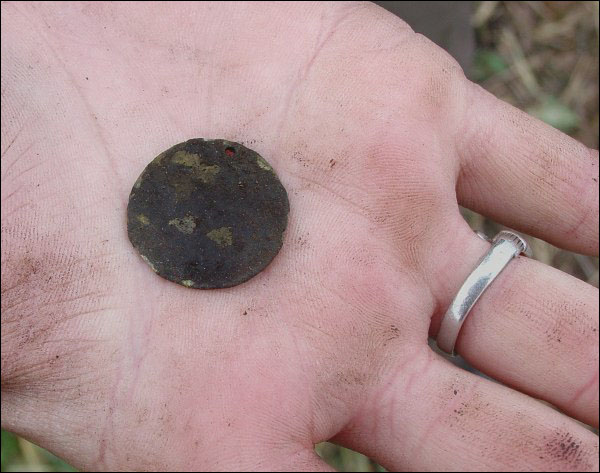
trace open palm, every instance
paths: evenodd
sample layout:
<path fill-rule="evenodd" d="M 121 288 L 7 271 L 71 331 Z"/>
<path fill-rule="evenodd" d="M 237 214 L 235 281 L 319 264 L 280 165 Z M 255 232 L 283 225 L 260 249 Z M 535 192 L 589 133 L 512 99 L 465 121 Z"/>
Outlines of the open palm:
<path fill-rule="evenodd" d="M 544 399 L 586 423 L 598 425 L 598 290 L 537 262 L 520 258 L 512 263 L 472 311 L 458 341 L 458 351 L 481 370 L 511 387 L 481 379 L 455 368 L 430 350 L 426 342 L 455 292 L 487 247 L 460 218 L 458 202 L 567 249 L 598 254 L 598 154 L 489 96 L 466 80 L 453 59 L 390 14 L 370 4 L 86 4 L 46 5 L 2 3 L 2 424 L 87 469 L 327 469 L 313 453 L 313 445 L 328 438 L 368 454 L 391 469 L 597 469 L 598 438 L 572 419 L 521 393 Z M 195 137 L 229 139 L 255 149 L 272 164 L 288 192 L 291 212 L 282 250 L 267 269 L 240 287 L 209 291 L 187 289 L 157 277 L 140 258 L 127 239 L 125 211 L 130 188 L 148 161 L 171 145 Z"/>

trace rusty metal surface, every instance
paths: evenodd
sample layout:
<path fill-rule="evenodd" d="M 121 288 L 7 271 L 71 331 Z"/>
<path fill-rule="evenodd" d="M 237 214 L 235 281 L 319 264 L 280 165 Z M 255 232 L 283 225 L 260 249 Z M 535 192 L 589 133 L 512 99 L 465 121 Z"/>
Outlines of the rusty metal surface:
<path fill-rule="evenodd" d="M 127 209 L 129 239 L 153 271 L 162 277 L 187 287 L 206 289 L 231 287 L 246 281 L 264 269 L 281 249 L 289 208 L 287 194 L 272 168 L 260 155 L 238 143 L 221 140 L 192 139 L 174 146 L 156 157 L 144 170 L 132 188 Z"/>

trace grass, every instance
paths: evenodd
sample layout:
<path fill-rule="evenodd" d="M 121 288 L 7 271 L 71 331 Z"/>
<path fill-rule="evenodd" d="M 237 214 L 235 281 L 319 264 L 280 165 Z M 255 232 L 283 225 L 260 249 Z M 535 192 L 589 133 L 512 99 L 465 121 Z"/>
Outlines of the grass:
<path fill-rule="evenodd" d="M 473 15 L 472 23 L 476 32 L 477 48 L 471 77 L 497 96 L 539 118 L 593 148 L 598 148 L 599 109 L 598 104 L 598 51 L 599 29 L 598 22 L 599 2 L 508 2 L 488 1 L 479 3 Z M 598 259 L 560 250 L 540 240 L 531 239 L 535 258 L 560 269 L 598 287 Z M 474 229 L 493 234 L 500 228 L 497 224 L 470 211 L 463 214 Z"/>
<path fill-rule="evenodd" d="M 5 431 L 1 432 L 1 471 L 10 472 L 44 471 L 63 472 L 71 472 L 76 470 L 62 460 L 43 449 L 23 439 Z"/>
<path fill-rule="evenodd" d="M 477 4 L 472 20 L 476 33 L 477 47 L 471 78 L 502 99 L 525 110 L 593 148 L 598 148 L 598 18 L 599 2 L 508 2 L 488 1 Z M 2 431 L 1 454 L 1 471 L 75 471 L 69 465 L 42 449 L 12 434 Z M 540 240 L 533 239 L 532 245 L 536 259 L 565 271 L 598 287 L 598 259 L 562 251 Z M 316 447 L 317 453 L 339 471 L 384 471 L 381 467 L 361 454 L 323 442 Z M 464 215 L 474 229 L 493 234 L 500 228 L 497 224 L 477 214 L 465 210 Z"/>

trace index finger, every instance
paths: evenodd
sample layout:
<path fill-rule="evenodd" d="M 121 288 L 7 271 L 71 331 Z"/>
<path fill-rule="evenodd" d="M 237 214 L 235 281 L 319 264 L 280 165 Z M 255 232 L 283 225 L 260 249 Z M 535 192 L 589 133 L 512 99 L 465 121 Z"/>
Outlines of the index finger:
<path fill-rule="evenodd" d="M 461 170 L 457 185 L 457 196 L 460 204 L 494 219 L 506 225 L 543 239 L 563 248 L 583 253 L 598 255 L 598 151 L 592 150 L 554 128 L 499 100 L 478 86 L 472 84 L 467 88 L 464 127 L 457 135 L 456 144 L 461 160 Z"/>

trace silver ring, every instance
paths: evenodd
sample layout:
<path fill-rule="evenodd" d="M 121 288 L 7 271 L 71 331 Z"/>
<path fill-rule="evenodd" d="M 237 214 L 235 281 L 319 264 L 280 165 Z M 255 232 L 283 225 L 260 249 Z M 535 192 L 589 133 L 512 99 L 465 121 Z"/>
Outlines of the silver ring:
<path fill-rule="evenodd" d="M 521 254 L 531 257 L 531 249 L 525 240 L 519 235 L 510 231 L 501 231 L 493 238 L 491 248 L 481 259 L 475 268 L 463 283 L 444 316 L 437 337 L 437 344 L 440 349 L 447 353 L 454 355 L 455 344 L 460 330 L 470 311 L 481 296 L 512 259 Z"/>

